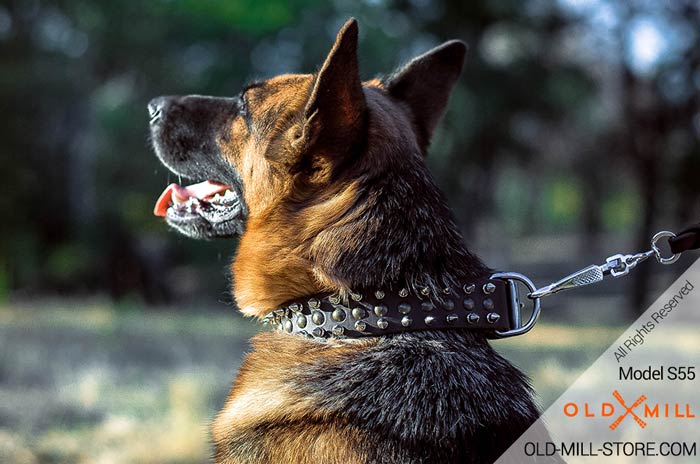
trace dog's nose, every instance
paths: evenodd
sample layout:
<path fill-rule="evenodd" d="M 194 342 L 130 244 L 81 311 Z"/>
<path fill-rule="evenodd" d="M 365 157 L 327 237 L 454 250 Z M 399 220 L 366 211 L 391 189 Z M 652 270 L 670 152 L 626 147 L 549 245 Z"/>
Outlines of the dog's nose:
<path fill-rule="evenodd" d="M 150 119 L 150 123 L 153 124 L 157 123 L 161 118 L 165 105 L 166 101 L 166 97 L 158 97 L 153 99 L 148 103 L 147 107 Z"/>

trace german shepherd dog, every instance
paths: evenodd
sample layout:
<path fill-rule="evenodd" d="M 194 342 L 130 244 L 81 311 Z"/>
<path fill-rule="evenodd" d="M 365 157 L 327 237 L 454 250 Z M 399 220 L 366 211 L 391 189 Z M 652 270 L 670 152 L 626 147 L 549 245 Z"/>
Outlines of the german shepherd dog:
<path fill-rule="evenodd" d="M 353 18 L 342 27 L 320 70 L 314 74 L 282 75 L 246 86 L 235 98 L 192 96 L 155 98 L 149 105 L 153 146 L 158 157 L 172 172 L 198 182 L 190 186 L 169 185 L 156 205 L 155 213 L 166 218 L 168 224 L 187 236 L 203 239 L 241 236 L 232 267 L 234 297 L 243 314 L 261 319 L 285 303 L 312 295 L 334 294 L 345 300 L 356 289 L 405 288 L 431 296 L 450 286 L 489 275 L 490 270 L 466 248 L 444 197 L 430 175 L 424 159 L 434 131 L 463 66 L 466 47 L 460 40 L 447 42 L 414 59 L 386 78 L 362 82 L 357 64 L 358 25 Z M 493 463 L 539 416 L 526 376 L 492 350 L 484 333 L 462 329 L 418 331 L 350 339 L 335 337 L 313 340 L 281 330 L 267 331 L 255 336 L 226 402 L 212 427 L 216 463 Z"/>

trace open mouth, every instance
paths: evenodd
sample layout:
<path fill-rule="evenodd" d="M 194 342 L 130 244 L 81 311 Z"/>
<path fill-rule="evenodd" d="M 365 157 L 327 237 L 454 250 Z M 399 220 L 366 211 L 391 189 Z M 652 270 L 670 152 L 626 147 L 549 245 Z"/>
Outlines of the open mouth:
<path fill-rule="evenodd" d="M 156 202 L 154 209 L 154 215 L 166 218 L 168 223 L 186 235 L 196 238 L 206 238 L 234 236 L 242 233 L 242 218 L 244 214 L 244 209 L 236 189 L 228 185 L 212 180 L 208 180 L 185 186 L 173 183 L 166 187 Z"/>
<path fill-rule="evenodd" d="M 232 116 L 232 111 L 236 108 L 231 99 L 197 96 L 154 97 L 147 106 L 150 119 L 151 140 L 157 157 L 173 173 L 193 180 L 192 185 L 169 184 L 157 199 L 153 210 L 155 215 L 164 218 L 169 226 L 186 236 L 197 239 L 227 238 L 242 235 L 247 217 L 247 209 L 242 193 L 242 185 L 236 171 L 221 155 L 217 141 L 220 134 L 226 127 Z"/>

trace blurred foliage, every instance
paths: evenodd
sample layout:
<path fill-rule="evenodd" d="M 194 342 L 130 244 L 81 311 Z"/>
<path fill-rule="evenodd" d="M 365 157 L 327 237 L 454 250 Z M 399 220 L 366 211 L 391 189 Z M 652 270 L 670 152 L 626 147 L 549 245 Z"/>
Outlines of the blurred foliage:
<path fill-rule="evenodd" d="M 178 237 L 151 215 L 153 202 L 172 177 L 149 150 L 145 104 L 155 95 L 189 93 L 232 95 L 248 80 L 286 72 L 313 72 L 321 63 L 339 26 L 351 15 L 360 21 L 360 59 L 364 78 L 391 71 L 397 65 L 446 39 L 461 38 L 471 45 L 467 64 L 431 150 L 429 161 L 469 239 L 481 244 L 478 224 L 489 224 L 486 244 L 520 235 L 581 232 L 582 244 L 603 233 L 634 234 L 642 241 L 655 225 L 697 220 L 700 164 L 698 100 L 700 80 L 699 15 L 697 2 L 529 0 L 460 1 L 456 0 L 272 1 L 158 0 L 153 2 L 93 0 L 11 0 L 0 3 L 0 106 L 4 123 L 0 128 L 0 172 L 4 189 L 0 209 L 5 213 L 0 238 L 0 298 L 9 295 L 110 293 L 114 298 L 141 299 L 155 303 L 205 294 L 228 301 L 222 278 L 236 244 L 195 242 Z"/>

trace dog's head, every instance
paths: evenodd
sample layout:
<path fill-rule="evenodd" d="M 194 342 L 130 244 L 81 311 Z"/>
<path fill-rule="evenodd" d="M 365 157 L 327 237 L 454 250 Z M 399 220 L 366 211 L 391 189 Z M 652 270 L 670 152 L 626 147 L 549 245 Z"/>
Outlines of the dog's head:
<path fill-rule="evenodd" d="M 286 260 L 287 278 L 311 290 L 358 284 L 330 269 L 332 259 L 318 256 L 319 240 L 336 249 L 324 232 L 346 228 L 361 213 L 355 208 L 362 202 L 393 201 L 396 214 L 407 214 L 399 196 L 411 195 L 413 177 L 427 177 L 422 158 L 463 64 L 466 48 L 461 41 L 450 41 L 418 57 L 385 79 L 361 82 L 357 55 L 358 25 L 353 18 L 344 25 L 320 70 L 315 74 L 283 75 L 246 86 L 235 98 L 192 96 L 155 98 L 150 104 L 152 142 L 161 161 L 174 173 L 198 182 L 190 187 L 169 186 L 159 200 L 154 213 L 166 217 L 168 223 L 186 235 L 197 238 L 211 238 L 253 234 L 250 228 L 267 230 L 256 236 L 257 251 L 245 251 L 242 241 L 238 259 L 255 254 L 257 260 Z M 352 247 L 379 217 L 365 217 L 367 223 L 345 240 L 345 246 Z M 400 192 L 395 202 L 387 191 L 395 187 Z M 346 250 L 336 252 L 346 256 L 355 252 Z M 260 249 L 269 249 L 268 256 L 262 256 Z"/>

